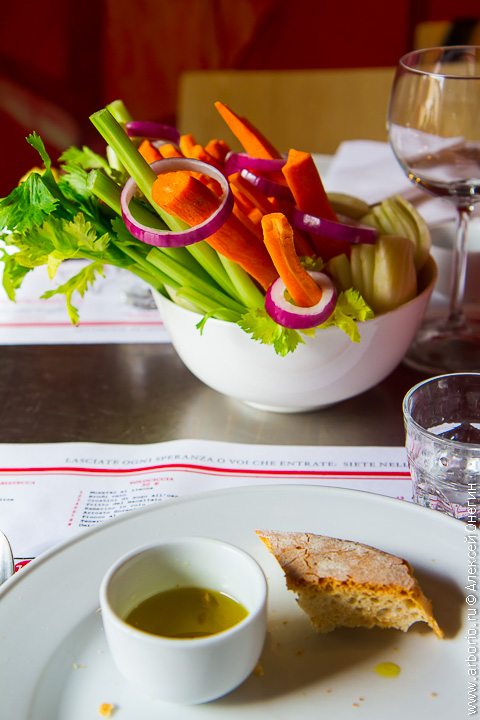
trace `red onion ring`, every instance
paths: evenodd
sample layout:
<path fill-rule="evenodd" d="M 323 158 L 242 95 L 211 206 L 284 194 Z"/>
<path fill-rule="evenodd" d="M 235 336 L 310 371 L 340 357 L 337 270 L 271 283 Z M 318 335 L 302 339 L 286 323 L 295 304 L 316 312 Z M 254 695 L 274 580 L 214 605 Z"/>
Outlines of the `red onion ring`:
<path fill-rule="evenodd" d="M 125 126 L 126 131 L 129 137 L 143 137 L 160 140 L 164 140 L 178 144 L 180 137 L 180 133 L 175 127 L 155 122 L 147 121 L 128 121 Z"/>
<path fill-rule="evenodd" d="M 266 293 L 265 308 L 270 317 L 282 326 L 292 329 L 306 329 L 318 326 L 327 320 L 335 309 L 337 297 L 337 291 L 330 277 L 320 272 L 308 271 L 310 275 L 322 290 L 322 296 L 319 302 L 310 307 L 301 307 L 289 302 L 285 296 L 286 287 L 281 277 L 274 281 Z"/>
<path fill-rule="evenodd" d="M 270 197 L 274 197 L 283 200 L 293 201 L 292 193 L 288 187 L 266 178 L 256 175 L 246 168 L 240 171 L 241 178 L 242 177 L 267 196 Z"/>
<path fill-rule="evenodd" d="M 358 225 L 353 225 L 341 223 L 325 219 L 306 213 L 294 208 L 289 219 L 293 226 L 301 230 L 335 240 L 344 241 L 354 244 L 362 243 L 369 244 L 374 244 L 378 236 L 378 231 L 374 228 Z"/>
<path fill-rule="evenodd" d="M 285 165 L 286 159 L 274 158 L 276 159 L 257 158 L 245 153 L 236 152 L 230 151 L 226 156 L 225 160 L 224 171 L 227 176 L 231 175 L 244 169 L 250 170 L 256 173 L 281 171 L 282 167 Z"/>
<path fill-rule="evenodd" d="M 137 185 L 132 177 L 128 179 L 121 193 L 121 203 L 122 217 L 126 227 L 133 236 L 144 243 L 160 247 L 179 247 L 189 245 L 209 237 L 223 225 L 230 215 L 234 204 L 234 199 L 228 181 L 222 173 L 211 165 L 202 161 L 188 158 L 168 158 L 155 161 L 149 165 L 156 174 L 184 170 L 199 172 L 209 176 L 218 181 L 223 191 L 218 209 L 204 221 L 198 225 L 179 232 L 160 230 L 139 223 L 133 216 L 129 209 L 129 205 L 137 189 Z"/>

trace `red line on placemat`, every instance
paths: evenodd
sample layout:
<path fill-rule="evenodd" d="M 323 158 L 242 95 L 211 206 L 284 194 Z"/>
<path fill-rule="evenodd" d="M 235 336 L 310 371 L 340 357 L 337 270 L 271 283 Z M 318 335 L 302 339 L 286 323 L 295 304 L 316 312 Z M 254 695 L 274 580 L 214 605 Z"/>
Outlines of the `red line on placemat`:
<path fill-rule="evenodd" d="M 68 322 L 58 322 L 46 322 L 38 323 L 34 322 L 0 323 L 0 327 L 11 328 L 44 327 L 68 327 L 73 329 L 78 328 L 94 326 L 163 326 L 163 321 L 89 321 L 83 322 L 78 326 L 74 326 Z"/>
<path fill-rule="evenodd" d="M 381 471 L 377 470 L 365 471 L 341 471 L 310 470 L 306 469 L 302 470 L 271 470 L 248 468 L 230 468 L 178 463 L 173 463 L 133 468 L 102 468 L 68 467 L 59 466 L 51 467 L 0 468 L 0 474 L 35 473 L 39 474 L 48 473 L 91 474 L 95 475 L 100 474 L 123 475 L 172 470 L 182 470 L 187 472 L 208 473 L 231 475 L 280 476 L 299 476 L 335 478 L 339 479 L 356 477 L 360 478 L 383 479 L 401 479 L 410 477 L 409 471 Z"/>

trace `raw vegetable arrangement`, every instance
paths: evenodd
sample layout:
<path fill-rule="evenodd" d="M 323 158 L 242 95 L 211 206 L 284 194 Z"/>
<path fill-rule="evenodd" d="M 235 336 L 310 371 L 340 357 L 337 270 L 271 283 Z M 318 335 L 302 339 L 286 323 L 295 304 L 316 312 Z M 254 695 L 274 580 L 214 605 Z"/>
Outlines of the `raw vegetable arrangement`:
<path fill-rule="evenodd" d="M 26 139 L 39 154 L 44 167 L 32 169 L 0 204 L 0 260 L 4 264 L 3 285 L 11 301 L 29 271 L 45 264 L 52 279 L 61 263 L 76 257 L 90 261 L 64 284 L 44 292 L 44 298 L 63 293 L 72 323 L 80 322 L 72 299 L 76 291 L 81 297 L 110 264 L 130 271 L 176 303 L 203 315 L 198 330 L 212 317 L 237 324 L 255 340 L 272 345 L 279 356 L 293 351 L 305 336 L 335 324 L 356 343 L 361 338 L 356 323 L 393 309 L 417 294 L 417 275 L 430 253 L 429 229 L 413 207 L 398 195 L 372 207 L 351 196 L 326 192 L 311 154 L 291 148 L 285 157 L 247 120 L 219 101 L 214 105 L 244 150 L 233 153 L 223 139 L 213 139 L 203 147 L 189 134 L 181 135 L 176 128 L 145 121 L 133 121 L 122 101 L 115 101 L 89 118 L 107 143 L 104 156 L 86 147 L 66 149 L 54 168 L 40 137 L 35 132 Z"/>

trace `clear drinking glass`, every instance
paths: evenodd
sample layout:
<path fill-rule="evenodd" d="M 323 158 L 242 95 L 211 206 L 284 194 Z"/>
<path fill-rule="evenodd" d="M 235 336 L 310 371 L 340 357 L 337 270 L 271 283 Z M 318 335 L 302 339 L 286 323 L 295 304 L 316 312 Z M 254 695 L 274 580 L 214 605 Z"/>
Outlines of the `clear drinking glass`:
<path fill-rule="evenodd" d="M 480 201 L 480 46 L 452 46 L 431 48 L 411 52 L 400 59 L 392 88 L 387 117 L 389 141 L 395 155 L 407 176 L 413 183 L 436 196 L 448 198 L 457 209 L 458 223 L 453 257 L 449 312 L 447 317 L 428 321 L 422 326 L 404 361 L 418 370 L 430 373 L 480 371 L 480 315 L 467 317 L 462 306 L 466 272 L 468 224 L 476 204 Z"/>
<path fill-rule="evenodd" d="M 452 373 L 431 378 L 415 385 L 405 396 L 403 403 L 407 456 L 413 484 L 413 498 L 416 503 L 448 514 L 467 522 L 478 523 L 480 476 L 480 373 Z"/>

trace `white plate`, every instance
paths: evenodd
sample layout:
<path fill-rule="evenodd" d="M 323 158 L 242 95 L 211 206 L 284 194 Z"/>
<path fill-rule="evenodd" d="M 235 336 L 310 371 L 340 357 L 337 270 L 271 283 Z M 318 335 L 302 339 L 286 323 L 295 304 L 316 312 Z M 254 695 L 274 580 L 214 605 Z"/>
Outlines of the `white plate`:
<path fill-rule="evenodd" d="M 237 488 L 170 501 L 127 515 L 92 530 L 40 557 L 3 586 L 0 592 L 0 717 L 15 720 L 81 720 L 98 717 L 99 704 L 109 702 L 116 706 L 115 720 L 188 720 L 198 718 L 303 718 L 391 720 L 424 719 L 449 720 L 465 716 L 467 703 L 465 586 L 467 574 L 466 526 L 439 513 L 366 492 L 302 485 Z M 262 564 L 269 582 L 269 632 L 261 663 L 263 674 L 253 674 L 239 689 L 222 699 L 204 705 L 189 707 L 162 704 L 136 694 L 119 676 L 106 649 L 97 598 L 100 580 L 112 561 L 130 549 L 162 538 L 184 535 L 205 535 L 231 541 L 251 553 Z M 447 639 L 439 640 L 421 623 L 407 633 L 381 630 L 339 630 L 325 636 L 314 633 L 291 593 L 286 590 L 282 570 L 253 532 L 257 529 L 304 530 L 360 541 L 402 556 L 413 564 L 425 593 L 432 598 L 439 622 L 447 631 Z M 381 661 L 393 661 L 402 668 L 397 678 L 380 677 L 374 667 Z"/>

